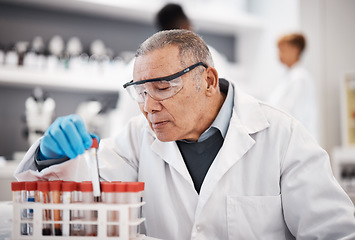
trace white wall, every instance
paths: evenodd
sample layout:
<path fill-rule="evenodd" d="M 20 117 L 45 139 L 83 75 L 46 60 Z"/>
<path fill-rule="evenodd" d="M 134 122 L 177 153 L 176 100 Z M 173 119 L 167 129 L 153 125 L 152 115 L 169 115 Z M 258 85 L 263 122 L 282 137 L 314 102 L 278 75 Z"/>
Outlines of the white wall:
<path fill-rule="evenodd" d="M 320 104 L 320 117 L 321 143 L 326 150 L 330 153 L 336 146 L 341 146 L 341 126 L 340 97 L 341 75 L 345 70 L 355 70 L 355 30 L 354 26 L 355 20 L 355 0 L 300 0 L 300 15 L 301 29 L 305 32 L 309 39 L 309 54 L 306 56 L 305 63 L 315 79 L 318 89 Z"/>

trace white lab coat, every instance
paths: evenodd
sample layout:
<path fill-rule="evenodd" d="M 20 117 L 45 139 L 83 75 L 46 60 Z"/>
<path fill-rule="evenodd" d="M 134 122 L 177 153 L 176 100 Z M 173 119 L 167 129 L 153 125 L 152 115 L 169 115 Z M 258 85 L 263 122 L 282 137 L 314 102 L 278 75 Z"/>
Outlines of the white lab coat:
<path fill-rule="evenodd" d="M 317 99 L 314 81 L 309 74 L 307 70 L 297 63 L 286 71 L 278 83 L 278 84 L 268 97 L 267 102 L 285 111 L 290 114 L 302 123 L 311 134 L 318 140 L 318 116 Z"/>
<path fill-rule="evenodd" d="M 252 98 L 235 88 L 234 108 L 229 128 L 223 145 L 211 166 L 205 178 L 199 196 L 194 189 L 194 185 L 175 142 L 162 142 L 158 140 L 143 117 L 134 118 L 117 138 L 102 140 L 99 147 L 100 175 L 107 180 L 136 180 L 145 182 L 144 202 L 146 201 L 143 211 L 148 236 L 169 240 L 203 239 L 207 240 L 218 239 L 256 239 L 271 240 L 294 239 L 293 235 L 300 239 L 355 239 L 355 225 L 353 204 L 332 175 L 328 155 L 298 122 L 286 114 Z M 38 144 L 31 148 L 16 171 L 16 177 L 20 180 L 34 179 L 38 177 L 51 179 L 82 180 L 89 180 L 86 162 L 81 157 L 50 167 L 39 172 L 33 171 L 33 153 Z"/>

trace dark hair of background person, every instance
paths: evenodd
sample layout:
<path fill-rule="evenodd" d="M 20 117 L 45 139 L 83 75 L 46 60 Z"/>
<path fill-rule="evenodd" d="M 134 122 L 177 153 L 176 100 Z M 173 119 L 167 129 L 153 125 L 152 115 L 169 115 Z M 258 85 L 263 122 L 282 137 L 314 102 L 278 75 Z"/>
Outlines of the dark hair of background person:
<path fill-rule="evenodd" d="M 292 45 L 298 48 L 300 53 L 302 53 L 306 46 L 306 40 L 303 34 L 297 33 L 292 33 L 294 34 L 290 34 L 282 36 L 278 41 L 278 46 L 285 43 Z"/>
<path fill-rule="evenodd" d="M 157 13 L 155 20 L 156 25 L 159 30 L 159 31 L 164 30 L 180 29 L 184 29 L 191 30 L 191 26 L 190 22 L 188 18 L 184 12 L 181 6 L 177 4 L 170 3 L 166 5 Z"/>

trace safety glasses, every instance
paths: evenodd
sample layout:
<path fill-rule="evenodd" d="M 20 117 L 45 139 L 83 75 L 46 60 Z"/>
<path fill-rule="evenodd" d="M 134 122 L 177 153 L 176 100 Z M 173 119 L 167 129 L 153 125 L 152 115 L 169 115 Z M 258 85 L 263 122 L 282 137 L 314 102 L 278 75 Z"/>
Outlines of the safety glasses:
<path fill-rule="evenodd" d="M 134 100 L 140 103 L 144 103 L 147 93 L 154 99 L 158 101 L 166 99 L 171 97 L 178 93 L 182 89 L 183 85 L 183 80 L 182 82 L 181 76 L 191 71 L 195 68 L 199 66 L 204 66 L 202 67 L 208 68 L 208 66 L 202 62 L 197 63 L 192 65 L 174 74 L 164 77 L 157 78 L 138 81 L 134 82 L 133 80 L 123 85 L 123 86 Z"/>

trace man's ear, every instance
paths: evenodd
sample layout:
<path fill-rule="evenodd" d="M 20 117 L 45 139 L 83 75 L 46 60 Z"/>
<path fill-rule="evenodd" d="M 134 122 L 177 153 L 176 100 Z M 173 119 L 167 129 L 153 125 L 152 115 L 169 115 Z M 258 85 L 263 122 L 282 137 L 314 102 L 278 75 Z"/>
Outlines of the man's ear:
<path fill-rule="evenodd" d="M 207 86 L 206 90 L 206 94 L 207 96 L 211 96 L 217 92 L 218 92 L 219 88 L 219 83 L 217 70 L 216 69 L 212 67 L 208 67 L 206 70 L 207 75 L 206 78 Z"/>

